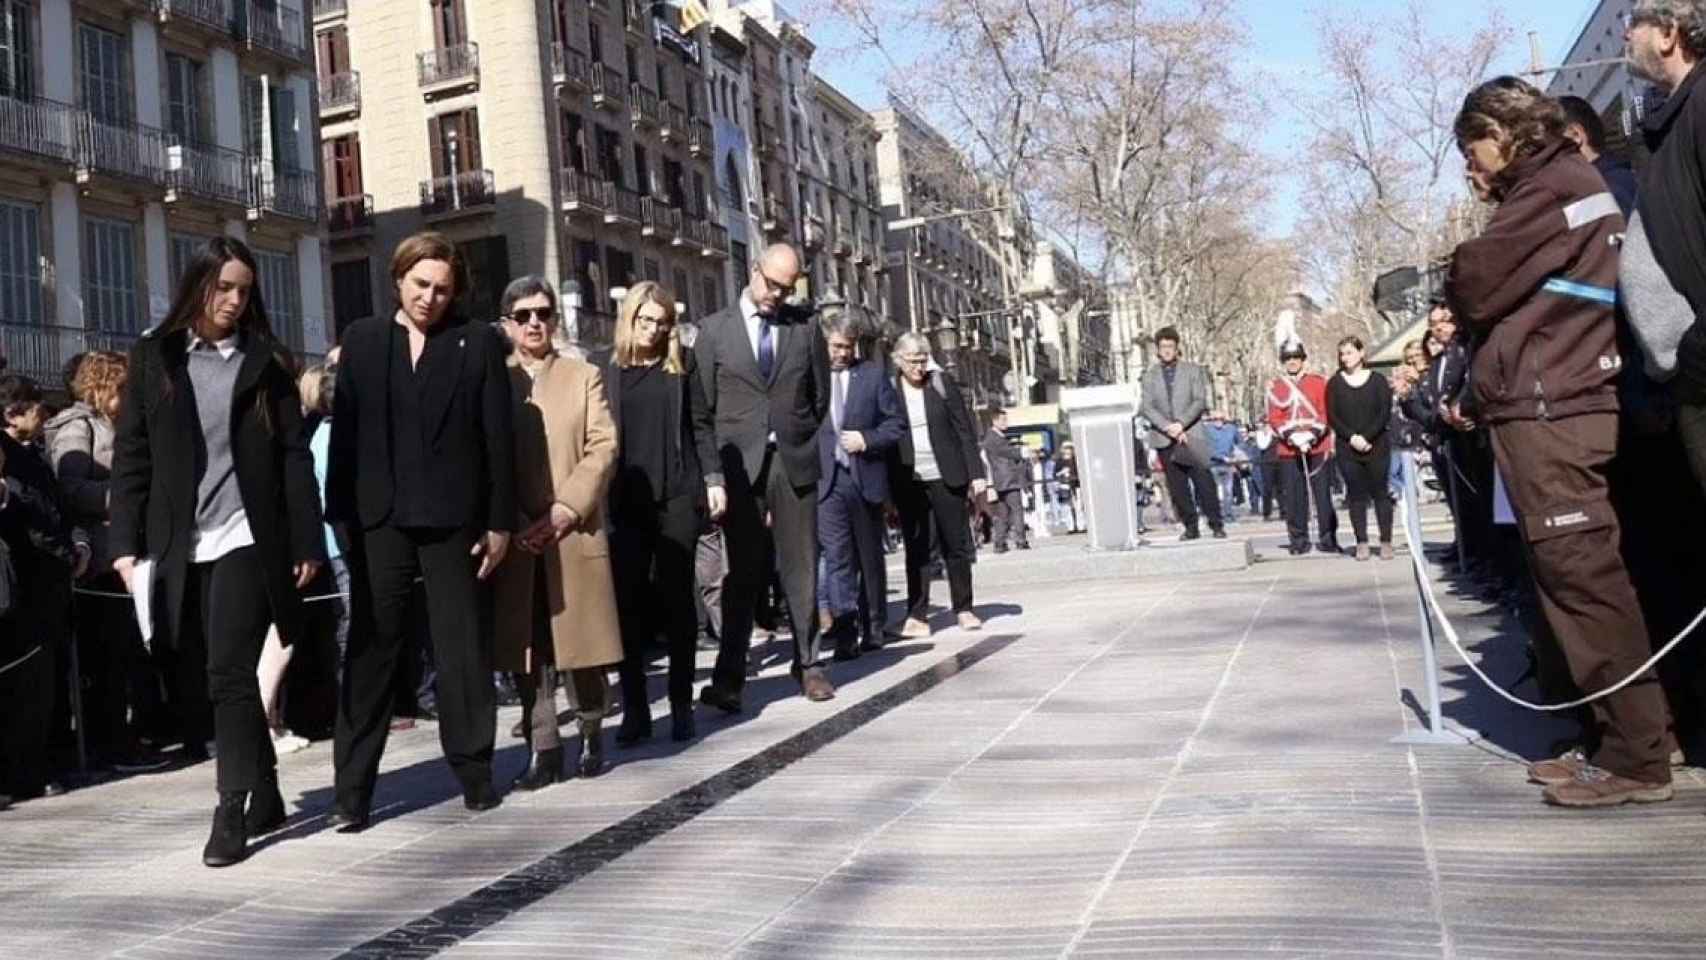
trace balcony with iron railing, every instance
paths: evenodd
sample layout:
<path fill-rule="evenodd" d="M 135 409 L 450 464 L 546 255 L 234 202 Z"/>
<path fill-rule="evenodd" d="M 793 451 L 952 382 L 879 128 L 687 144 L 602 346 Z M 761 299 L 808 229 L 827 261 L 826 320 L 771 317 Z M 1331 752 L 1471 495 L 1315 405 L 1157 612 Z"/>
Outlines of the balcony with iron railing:
<path fill-rule="evenodd" d="M 417 72 L 418 84 L 425 92 L 430 93 L 477 85 L 479 78 L 479 47 L 477 43 L 469 42 L 417 52 Z"/>
<path fill-rule="evenodd" d="M 350 114 L 358 114 L 361 109 L 361 84 L 359 71 L 350 71 L 321 77 L 318 96 L 320 114 L 323 119 Z"/>
<path fill-rule="evenodd" d="M 641 195 L 622 186 L 613 184 L 608 194 L 609 200 L 604 216 L 606 224 L 615 224 L 638 225 L 642 220 L 642 200 Z"/>
<path fill-rule="evenodd" d="M 612 110 L 618 110 L 625 105 L 623 83 L 616 71 L 601 62 L 593 62 L 589 73 L 592 101 L 596 108 Z"/>
<path fill-rule="evenodd" d="M 641 236 L 656 240 L 669 240 L 679 236 L 682 228 L 681 209 L 669 205 L 668 200 L 658 197 L 646 196 L 641 198 Z"/>
<path fill-rule="evenodd" d="M 311 62 L 310 51 L 302 13 L 297 9 L 279 4 L 270 7 L 264 6 L 257 0 L 248 0 L 243 28 L 249 49 L 269 52 L 293 63 L 304 64 Z"/>
<path fill-rule="evenodd" d="M 631 83 L 630 88 L 630 100 L 632 124 L 637 129 L 658 127 L 660 112 L 658 95 L 637 83 Z"/>
<path fill-rule="evenodd" d="M 348 11 L 348 0 L 313 0 L 312 9 L 312 16 L 317 20 L 346 15 Z"/>
<path fill-rule="evenodd" d="M 577 213 L 601 214 L 609 207 L 609 195 L 614 185 L 588 172 L 569 168 L 560 170 L 561 204 L 564 212 Z"/>
<path fill-rule="evenodd" d="M 635 36 L 643 39 L 648 37 L 651 18 L 648 11 L 654 4 L 648 0 L 621 0 L 621 6 L 625 29 Z"/>
<path fill-rule="evenodd" d="M 589 89 L 591 65 L 587 55 L 560 42 L 555 42 L 551 47 L 552 74 L 554 83 L 561 87 L 566 87 L 585 92 Z"/>
<path fill-rule="evenodd" d="M 687 150 L 691 156 L 700 157 L 709 155 L 714 145 L 714 137 L 713 130 L 710 124 L 702 118 L 694 117 L 689 120 L 687 131 Z"/>
<path fill-rule="evenodd" d="M 660 106 L 659 136 L 664 142 L 679 143 L 686 139 L 688 121 L 686 112 L 682 107 L 667 101 L 661 101 Z"/>
<path fill-rule="evenodd" d="M 321 203 L 319 184 L 314 171 L 276 167 L 261 160 L 250 158 L 250 189 L 248 219 L 256 220 L 267 214 L 277 214 L 311 222 L 317 221 Z"/>
<path fill-rule="evenodd" d="M 7 372 L 21 374 L 43 384 L 61 383 L 66 364 L 72 357 L 92 351 L 109 351 L 127 353 L 138 334 L 129 332 L 114 332 L 27 322 L 14 319 L 0 320 L 0 348 L 7 360 Z M 137 317 L 138 330 L 147 325 L 146 318 Z M 142 291 L 138 291 L 138 304 L 147 302 Z"/>
<path fill-rule="evenodd" d="M 41 98 L 27 99 L 0 97 L 0 150 L 10 154 L 19 154 L 51 163 L 73 163 L 81 144 L 81 134 L 87 113 L 75 106 Z"/>
<path fill-rule="evenodd" d="M 705 223 L 706 233 L 701 252 L 703 256 L 710 258 L 726 259 L 729 255 L 729 237 L 727 229 L 720 224 L 712 222 Z"/>
<path fill-rule="evenodd" d="M 373 198 L 371 193 L 333 198 L 326 203 L 327 227 L 329 236 L 333 239 L 351 239 L 372 234 L 373 227 Z"/>
<path fill-rule="evenodd" d="M 496 197 L 494 173 L 490 170 L 465 171 L 451 176 L 428 179 L 420 182 L 420 212 L 430 221 L 477 213 L 489 212 L 495 205 Z"/>
<path fill-rule="evenodd" d="M 221 39 L 228 39 L 237 28 L 236 0 L 155 0 L 159 18 L 166 25 L 177 23 L 218 34 Z"/>
<path fill-rule="evenodd" d="M 81 149 L 76 157 L 74 173 L 78 184 L 87 183 L 97 172 L 149 184 L 164 185 L 166 176 L 166 133 L 160 129 L 127 120 L 119 121 L 102 120 L 84 111 L 82 120 L 83 128 Z"/>
<path fill-rule="evenodd" d="M 763 198 L 761 228 L 767 233 L 786 233 L 791 227 L 791 211 L 787 203 L 775 194 L 768 194 Z"/>
<path fill-rule="evenodd" d="M 166 203 L 174 203 L 186 198 L 198 198 L 245 207 L 248 199 L 248 159 L 242 151 L 194 141 L 168 134 L 166 141 Z"/>

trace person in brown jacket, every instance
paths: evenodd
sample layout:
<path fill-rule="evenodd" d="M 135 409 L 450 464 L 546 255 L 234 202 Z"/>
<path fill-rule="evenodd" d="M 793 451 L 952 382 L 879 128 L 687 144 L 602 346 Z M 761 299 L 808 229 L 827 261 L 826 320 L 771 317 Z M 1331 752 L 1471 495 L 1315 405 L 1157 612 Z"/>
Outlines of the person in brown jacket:
<path fill-rule="evenodd" d="M 1529 552 L 1542 610 L 1580 688 L 1589 693 L 1603 690 L 1639 669 L 1649 652 L 1647 629 L 1619 551 L 1620 527 L 1609 501 L 1606 470 L 1616 451 L 1618 401 L 1614 382 L 1624 361 L 1617 348 L 1613 315 L 1623 217 L 1600 176 L 1563 137 L 1563 109 L 1526 82 L 1505 76 L 1472 90 L 1454 124 L 1474 189 L 1499 205 L 1483 235 L 1457 247 L 1446 286 L 1455 310 L 1481 338 L 1470 372 L 1474 416 L 1490 427 L 1496 459 Z M 1650 674 L 1592 707 L 1602 742 L 1591 758 L 1575 752 L 1530 766 L 1531 779 L 1545 786 L 1545 801 L 1574 808 L 1671 799 L 1669 710 L 1657 679 Z"/>
<path fill-rule="evenodd" d="M 506 326 L 516 348 L 508 363 L 514 401 L 518 550 L 512 551 L 496 572 L 494 668 L 518 674 L 532 755 L 528 767 L 513 786 L 518 790 L 537 790 L 564 778 L 565 770 L 554 702 L 554 670 L 567 673 L 576 696 L 581 746 L 577 767 L 581 777 L 594 776 L 603 769 L 602 721 L 605 713 L 606 669 L 622 661 L 623 653 L 604 514 L 605 495 L 617 467 L 617 438 L 598 367 L 557 354 L 553 344 L 557 322 L 555 293 L 543 278 L 525 277 L 512 282 L 503 297 Z"/>

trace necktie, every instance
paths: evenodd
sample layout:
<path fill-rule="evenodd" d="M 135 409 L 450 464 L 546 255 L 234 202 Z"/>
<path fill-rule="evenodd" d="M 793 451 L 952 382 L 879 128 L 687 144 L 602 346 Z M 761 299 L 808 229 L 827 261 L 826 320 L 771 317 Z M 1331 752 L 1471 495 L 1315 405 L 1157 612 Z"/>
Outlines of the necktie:
<path fill-rule="evenodd" d="M 846 389 L 845 382 L 848 375 L 846 371 L 837 371 L 832 374 L 833 387 L 832 392 L 832 422 L 836 433 L 834 450 L 836 461 L 843 465 L 850 465 L 850 459 L 846 449 L 840 445 L 839 436 L 843 426 L 846 397 Z"/>
<path fill-rule="evenodd" d="M 758 352 L 757 357 L 758 367 L 762 378 L 767 381 L 771 379 L 774 367 L 775 356 L 773 332 L 772 326 L 767 319 L 761 318 L 759 328 Z"/>

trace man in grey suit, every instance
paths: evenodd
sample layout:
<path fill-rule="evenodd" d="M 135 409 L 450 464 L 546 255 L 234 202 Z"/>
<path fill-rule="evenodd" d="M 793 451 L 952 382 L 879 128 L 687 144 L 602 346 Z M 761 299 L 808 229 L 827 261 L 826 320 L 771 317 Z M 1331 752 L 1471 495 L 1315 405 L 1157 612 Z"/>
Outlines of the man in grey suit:
<path fill-rule="evenodd" d="M 779 568 L 794 631 L 793 675 L 809 700 L 830 700 L 835 692 L 819 662 L 819 624 L 815 609 L 817 566 L 817 483 L 821 474 L 815 437 L 827 409 L 827 350 L 809 311 L 790 309 L 784 301 L 802 273 L 799 255 L 790 245 L 778 244 L 762 253 L 735 305 L 704 319 L 694 349 L 707 403 L 698 427 L 713 432 L 720 462 L 704 466 L 712 517 L 723 521 L 728 567 L 721 598 L 722 616 L 719 653 L 710 684 L 701 691 L 701 702 L 729 713 L 740 712 L 754 612 L 773 571 Z"/>
<path fill-rule="evenodd" d="M 992 418 L 991 425 L 982 442 L 982 451 L 987 462 L 991 486 L 997 493 L 997 500 L 992 504 L 993 522 L 992 540 L 995 554 L 1005 553 L 1008 549 L 1008 538 L 1012 538 L 1017 549 L 1030 550 L 1023 508 L 1023 491 L 1029 482 L 1029 468 L 1024 456 L 1005 434 L 1008 423 L 1006 410 L 997 410 Z"/>
<path fill-rule="evenodd" d="M 1203 366 L 1181 361 L 1178 330 L 1168 325 L 1157 332 L 1154 339 L 1159 362 L 1145 371 L 1142 381 L 1141 414 L 1154 428 L 1150 440 L 1162 463 L 1173 507 L 1184 529 L 1181 540 L 1199 539 L 1198 504 L 1215 538 L 1226 537 L 1218 491 L 1208 464 L 1212 448 L 1205 418 L 1209 407 L 1209 380 Z"/>

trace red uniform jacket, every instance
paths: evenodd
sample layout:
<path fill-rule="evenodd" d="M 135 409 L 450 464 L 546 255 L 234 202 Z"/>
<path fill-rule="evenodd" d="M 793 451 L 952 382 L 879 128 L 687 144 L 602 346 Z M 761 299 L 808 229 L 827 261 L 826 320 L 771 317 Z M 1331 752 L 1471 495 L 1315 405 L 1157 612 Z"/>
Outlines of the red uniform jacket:
<path fill-rule="evenodd" d="M 1327 379 L 1315 374 L 1305 373 L 1294 382 L 1288 377 L 1280 377 L 1270 383 L 1267 395 L 1267 420 L 1275 432 L 1280 459 L 1291 460 L 1298 458 L 1298 451 L 1286 438 L 1297 429 L 1314 429 L 1321 438 L 1311 449 L 1312 453 L 1330 454 L 1335 449 L 1329 423 L 1327 399 Z"/>

